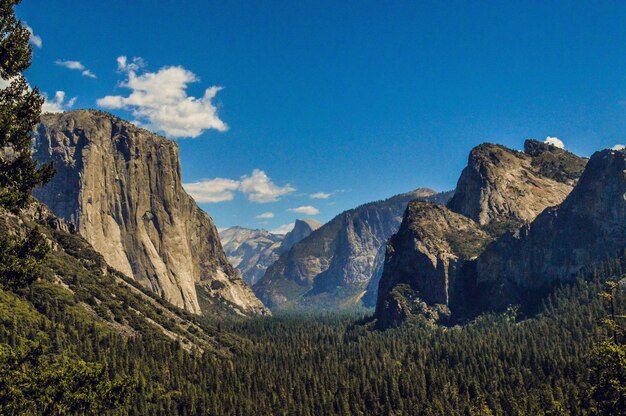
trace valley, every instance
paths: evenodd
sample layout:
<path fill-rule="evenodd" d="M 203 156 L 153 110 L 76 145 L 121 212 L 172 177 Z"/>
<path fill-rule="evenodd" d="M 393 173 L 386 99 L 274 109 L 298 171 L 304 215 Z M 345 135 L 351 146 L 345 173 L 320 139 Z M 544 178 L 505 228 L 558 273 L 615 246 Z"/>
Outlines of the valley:
<path fill-rule="evenodd" d="M 183 6 L 168 2 L 84 3 L 0 1 L 0 415 L 455 416 L 531 415 L 626 416 L 626 148 L 620 141 L 623 97 L 617 95 L 620 57 L 626 11 L 615 4 L 577 5 L 534 4 L 521 11 L 509 4 L 371 4 L 238 4 L 191 1 Z"/>

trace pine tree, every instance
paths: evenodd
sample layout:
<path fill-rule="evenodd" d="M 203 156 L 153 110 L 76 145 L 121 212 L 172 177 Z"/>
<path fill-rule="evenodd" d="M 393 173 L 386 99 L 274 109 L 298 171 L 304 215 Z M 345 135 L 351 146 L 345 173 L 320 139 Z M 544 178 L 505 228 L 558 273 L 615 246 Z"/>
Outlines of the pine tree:
<path fill-rule="evenodd" d="M 617 319 L 624 319 L 624 315 L 616 315 L 616 294 L 621 288 L 618 282 L 606 282 L 606 291 L 600 294 L 608 304 L 610 316 L 602 320 L 610 335 L 597 344 L 592 354 L 594 365 L 592 369 L 593 386 L 590 394 L 596 403 L 597 409 L 601 414 L 626 415 L 626 342 L 625 337 L 626 331 Z"/>
<path fill-rule="evenodd" d="M 0 5 L 0 78 L 9 85 L 0 90 L 0 205 L 16 212 L 28 203 L 32 189 L 47 182 L 55 172 L 51 164 L 40 166 L 33 160 L 31 152 L 31 139 L 32 131 L 39 121 L 44 100 L 37 88 L 31 89 L 22 74 L 31 64 L 32 50 L 29 44 L 29 30 L 15 17 L 14 6 L 20 3 L 20 0 L 1 0 Z"/>

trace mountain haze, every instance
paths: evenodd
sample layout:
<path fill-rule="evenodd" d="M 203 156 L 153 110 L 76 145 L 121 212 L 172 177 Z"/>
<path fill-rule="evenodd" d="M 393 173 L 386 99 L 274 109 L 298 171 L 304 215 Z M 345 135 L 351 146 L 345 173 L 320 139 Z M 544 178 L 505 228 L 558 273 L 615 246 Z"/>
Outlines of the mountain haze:
<path fill-rule="evenodd" d="M 294 246 L 269 267 L 264 276 L 254 287 L 255 292 L 268 307 L 278 309 L 300 309 L 305 310 L 346 308 L 358 305 L 368 290 L 368 284 L 379 273 L 383 258 L 380 254 L 387 240 L 398 228 L 407 202 L 417 198 L 429 198 L 446 202 L 450 194 L 438 194 L 434 191 L 422 188 L 408 193 L 395 196 L 386 200 L 369 203 L 340 214 Z"/>
<path fill-rule="evenodd" d="M 281 254 L 287 251 L 295 244 L 307 236 L 313 231 L 321 226 L 318 222 L 311 220 L 296 220 L 293 229 L 286 234 L 275 234 L 262 229 L 253 230 L 240 227 L 231 227 L 220 232 L 220 236 L 224 250 L 231 264 L 241 272 L 243 279 L 251 285 L 255 284 L 264 274 L 267 268 L 278 259 Z"/>

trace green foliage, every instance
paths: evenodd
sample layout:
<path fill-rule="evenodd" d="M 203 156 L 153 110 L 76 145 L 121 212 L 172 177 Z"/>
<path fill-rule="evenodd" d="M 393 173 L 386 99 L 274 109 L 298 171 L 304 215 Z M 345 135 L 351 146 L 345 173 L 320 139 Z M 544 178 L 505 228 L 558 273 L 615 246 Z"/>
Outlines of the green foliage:
<path fill-rule="evenodd" d="M 0 235 L 0 286 L 14 290 L 25 287 L 33 282 L 42 275 L 41 261 L 47 253 L 49 248 L 41 234 L 35 230 L 31 230 L 25 238 L 21 239 L 15 236 L 7 235 Z"/>
<path fill-rule="evenodd" d="M 101 415 L 104 411 L 127 405 L 131 395 L 133 384 L 130 378 L 111 380 L 108 375 L 106 366 L 95 363 L 87 363 L 81 360 L 70 360 L 65 357 L 58 358 L 45 355 L 43 347 L 30 343 L 24 343 L 17 347 L 13 348 L 5 344 L 0 344 L 0 412 L 5 415 L 30 414 L 52 415 L 79 414 Z"/>
<path fill-rule="evenodd" d="M 486 232 L 494 238 L 500 237 L 506 233 L 518 230 L 523 224 L 523 222 L 519 220 L 512 218 L 507 219 L 503 219 L 496 221 L 492 221 L 488 224 L 481 226 L 482 230 Z"/>
<path fill-rule="evenodd" d="M 169 340 L 156 331 L 147 331 L 139 320 L 130 318 L 138 313 L 123 308 L 124 301 L 145 315 L 154 307 L 131 296 L 127 288 L 76 265 L 67 254 L 51 253 L 46 257 L 74 293 L 46 281 L 37 282 L 18 294 L 0 292 L 0 331 L 0 343 L 16 348 L 20 339 L 28 339 L 49 347 L 50 365 L 65 360 L 98 363 L 87 374 L 99 374 L 100 368 L 107 368 L 104 387 L 126 380 L 136 380 L 128 406 L 118 406 L 122 414 L 189 415 L 201 414 L 224 415 L 495 415 L 590 414 L 594 409 L 594 398 L 589 396 L 593 379 L 588 377 L 589 358 L 595 341 L 605 332 L 599 322 L 607 314 L 607 307 L 597 295 L 599 283 L 579 281 L 576 285 L 563 287 L 546 300 L 541 313 L 535 318 L 517 322 L 514 308 L 503 315 L 482 316 L 464 327 L 443 328 L 416 323 L 385 331 L 372 331 L 362 315 L 279 315 L 269 319 L 222 320 L 216 329 L 198 320 L 198 333 L 209 333 L 221 342 L 232 337 L 228 354 L 186 352 L 179 341 Z M 91 303 L 115 315 L 116 319 L 135 329 L 137 336 L 126 336 L 101 316 L 96 319 L 81 304 L 89 302 L 89 296 L 99 299 Z M 149 317 L 155 320 L 171 318 L 155 313 Z M 80 240 L 75 240 L 70 246 L 80 249 Z M 624 293 L 615 293 L 620 302 L 624 302 Z M 597 273 L 598 279 L 608 273 L 608 269 Z M 101 379 L 86 377 L 97 385 Z"/>
<path fill-rule="evenodd" d="M 16 19 L 13 8 L 20 1 L 14 0 L 5 0 L 0 3 L 0 78 L 11 82 L 9 86 L 0 90 L 0 205 L 16 212 L 27 205 L 33 188 L 48 181 L 54 173 L 54 167 L 50 164 L 38 167 L 31 154 L 30 148 L 32 130 L 39 122 L 43 99 L 37 88 L 31 89 L 21 73 L 30 66 L 32 50 L 28 42 L 29 32 L 20 21 Z"/>
<path fill-rule="evenodd" d="M 626 345 L 608 339 L 600 342 L 595 346 L 592 356 L 592 382 L 593 386 L 591 392 L 592 397 L 600 414 L 613 415 L 626 415 Z"/>
<path fill-rule="evenodd" d="M 450 232 L 446 234 L 446 239 L 454 252 L 461 255 L 464 258 L 474 258 L 484 251 L 484 249 L 491 240 L 491 238 L 485 236 L 474 229 L 466 229 L 468 230 Z"/>
<path fill-rule="evenodd" d="M 609 415 L 626 415 L 626 330 L 622 322 L 626 316 L 616 314 L 616 309 L 620 306 L 615 304 L 621 299 L 618 295 L 621 290 L 619 283 L 610 281 L 606 283 L 606 291 L 599 294 L 608 304 L 610 313 L 609 317 L 601 321 L 607 329 L 608 335 L 594 347 L 592 354 L 592 383 L 591 396 L 595 402 L 598 413 Z"/>

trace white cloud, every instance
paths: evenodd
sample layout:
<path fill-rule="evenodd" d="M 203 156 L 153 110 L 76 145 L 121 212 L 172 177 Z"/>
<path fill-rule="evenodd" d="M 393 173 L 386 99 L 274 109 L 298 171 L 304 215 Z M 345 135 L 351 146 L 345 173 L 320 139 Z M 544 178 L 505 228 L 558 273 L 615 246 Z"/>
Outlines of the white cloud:
<path fill-rule="evenodd" d="M 626 146 L 625 146 L 621 144 L 617 144 L 612 147 L 612 150 L 619 151 L 624 150 L 626 147 Z"/>
<path fill-rule="evenodd" d="M 255 168 L 250 176 L 242 176 L 240 189 L 246 196 L 248 200 L 252 202 L 263 203 L 276 202 L 283 196 L 295 191 L 295 188 L 288 184 L 282 187 L 280 187 L 274 184 L 264 171 Z"/>
<path fill-rule="evenodd" d="M 287 224 L 284 224 L 272 230 L 270 230 L 271 233 L 276 234 L 286 234 L 291 231 L 294 227 L 295 223 L 291 223 Z"/>
<path fill-rule="evenodd" d="M 71 70 L 76 70 L 81 72 L 81 75 L 91 78 L 97 78 L 95 74 L 90 70 L 85 67 L 80 61 L 66 60 L 57 59 L 55 62 L 56 65 L 64 67 Z"/>
<path fill-rule="evenodd" d="M 50 99 L 45 92 L 40 92 L 44 99 L 44 102 L 42 106 L 42 113 L 57 113 L 67 111 L 73 107 L 77 97 L 73 97 L 66 101 L 66 95 L 64 91 L 56 91 L 54 98 Z M 5 80 L 0 77 L 0 90 L 10 86 L 12 80 Z M 33 88 L 27 82 L 27 87 L 29 91 Z"/>
<path fill-rule="evenodd" d="M 194 199 L 197 203 L 215 203 L 219 202 L 230 201 L 234 199 L 234 191 L 238 190 L 240 185 L 239 181 L 221 178 L 217 178 L 213 179 L 207 179 L 196 182 L 184 184 L 184 188 Z"/>
<path fill-rule="evenodd" d="M 328 199 L 333 194 L 322 192 L 316 192 L 318 193 L 311 194 L 310 197 L 312 199 Z"/>
<path fill-rule="evenodd" d="M 273 212 L 266 212 L 261 214 L 260 214 L 255 217 L 258 219 L 271 219 L 275 216 Z"/>
<path fill-rule="evenodd" d="M 28 31 L 30 33 L 29 37 L 29 41 L 30 43 L 38 48 L 42 48 L 42 39 L 39 35 L 35 35 L 33 30 L 29 25 L 24 22 L 24 26 Z"/>
<path fill-rule="evenodd" d="M 98 106 L 110 109 L 125 109 L 130 111 L 137 120 L 147 128 L 162 132 L 171 137 L 197 137 L 208 129 L 215 129 L 221 132 L 227 131 L 228 127 L 217 115 L 217 110 L 211 101 L 222 88 L 217 86 L 208 87 L 201 98 L 188 96 L 186 91 L 188 84 L 198 82 L 199 78 L 192 72 L 180 66 L 163 67 L 156 72 L 148 72 L 138 75 L 137 71 L 143 68 L 144 64 L 142 58 L 134 58 L 130 64 L 125 56 L 119 56 L 117 62 L 119 71 L 127 74 L 127 79 L 119 85 L 132 91 L 128 96 L 115 95 L 103 97 L 97 100 Z"/>
<path fill-rule="evenodd" d="M 289 210 L 288 211 L 299 213 L 307 215 L 315 215 L 319 213 L 320 211 L 316 208 L 312 206 L 299 206 L 301 207 L 287 209 Z"/>
<path fill-rule="evenodd" d="M 564 150 L 565 146 L 563 142 L 563 141 L 556 137 L 547 137 L 544 142 L 545 143 Z"/>
<path fill-rule="evenodd" d="M 127 56 L 120 56 L 116 59 L 118 66 L 118 72 L 124 72 L 137 71 L 142 68 L 146 66 L 145 62 L 142 58 L 138 57 L 133 57 L 132 61 L 128 62 Z"/>
<path fill-rule="evenodd" d="M 56 91 L 54 98 L 50 100 L 45 93 L 41 95 L 43 95 L 45 100 L 42 109 L 42 113 L 57 113 L 67 111 L 72 108 L 76 100 L 76 96 L 66 101 L 65 92 L 63 91 Z"/>
<path fill-rule="evenodd" d="M 221 178 L 207 179 L 192 183 L 184 184 L 184 187 L 198 203 L 209 203 L 229 201 L 234 199 L 234 195 L 236 191 L 243 193 L 249 201 L 259 203 L 276 202 L 283 196 L 295 191 L 295 188 L 288 184 L 282 187 L 275 185 L 269 176 L 263 171 L 258 169 L 254 169 L 251 175 L 244 175 L 238 180 Z"/>
<path fill-rule="evenodd" d="M 84 76 L 95 79 L 97 77 L 94 73 L 87 69 L 87 70 L 82 71 L 81 75 L 82 74 Z"/>

